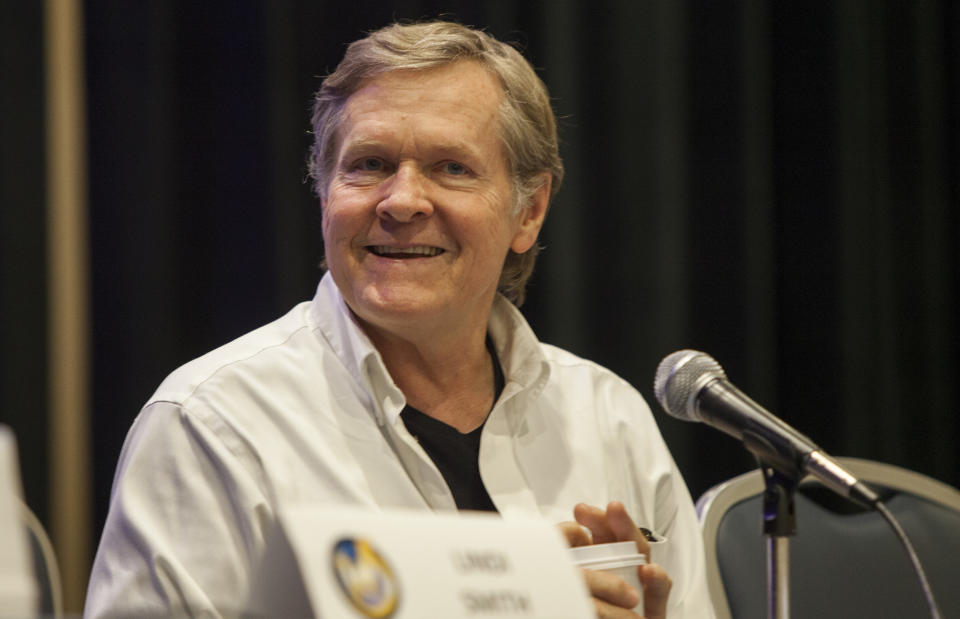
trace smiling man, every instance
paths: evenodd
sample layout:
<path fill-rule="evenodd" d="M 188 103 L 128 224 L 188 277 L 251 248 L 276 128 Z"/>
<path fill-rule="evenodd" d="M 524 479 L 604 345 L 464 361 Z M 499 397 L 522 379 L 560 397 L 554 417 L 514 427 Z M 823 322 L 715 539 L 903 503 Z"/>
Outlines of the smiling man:
<path fill-rule="evenodd" d="M 383 359 L 390 374 L 412 406 L 465 433 L 480 427 L 494 404 L 493 361 L 485 345 L 488 321 L 507 253 L 523 254 L 533 246 L 544 218 L 551 186 L 550 172 L 541 173 L 536 191 L 522 208 L 513 208 L 511 172 L 498 130 L 498 112 L 503 94 L 497 79 L 479 63 L 466 60 L 427 70 L 390 72 L 374 78 L 348 98 L 340 127 L 333 170 L 321 199 L 327 265 L 340 293 Z"/>
<path fill-rule="evenodd" d="M 326 273 L 312 302 L 300 304 L 284 317 L 176 370 L 144 407 L 124 445 L 88 596 L 87 614 L 232 614 L 244 598 L 278 510 L 293 503 L 444 510 L 474 509 L 541 516 L 559 525 L 572 545 L 629 540 L 656 562 L 639 569 L 647 617 L 710 617 L 699 530 L 688 493 L 645 402 L 633 388 L 604 368 L 538 341 L 518 310 L 537 250 L 537 237 L 562 176 L 555 122 L 545 87 L 519 52 L 481 32 L 448 22 L 389 26 L 351 45 L 337 70 L 325 80 L 314 102 L 311 172 L 321 204 Z M 630 617 L 639 594 L 614 574 L 584 573 L 599 617 Z M 667 540 L 651 547 L 637 524 Z"/>

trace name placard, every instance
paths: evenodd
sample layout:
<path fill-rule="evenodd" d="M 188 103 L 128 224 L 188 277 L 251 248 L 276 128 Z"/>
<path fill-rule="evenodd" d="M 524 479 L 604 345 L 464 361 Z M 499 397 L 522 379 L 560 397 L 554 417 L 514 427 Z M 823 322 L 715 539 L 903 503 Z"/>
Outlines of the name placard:
<path fill-rule="evenodd" d="M 510 619 L 585 619 L 595 616 L 580 572 L 574 567 L 562 536 L 553 525 L 536 519 L 506 520 L 496 515 L 466 512 L 443 514 L 435 512 L 334 510 L 303 506 L 285 511 L 267 544 L 268 553 L 254 580 L 250 611 L 267 616 L 314 616 L 326 619 L 356 618 L 403 619 L 452 618 L 460 617 Z"/>

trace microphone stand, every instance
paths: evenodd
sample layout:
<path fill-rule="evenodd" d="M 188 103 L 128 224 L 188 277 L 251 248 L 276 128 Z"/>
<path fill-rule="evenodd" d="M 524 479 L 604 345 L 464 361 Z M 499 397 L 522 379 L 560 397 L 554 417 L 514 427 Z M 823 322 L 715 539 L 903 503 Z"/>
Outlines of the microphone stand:
<path fill-rule="evenodd" d="M 768 619 L 789 619 L 790 611 L 789 570 L 789 545 L 790 537 L 796 535 L 796 516 L 794 496 L 798 483 L 797 479 L 784 475 L 766 464 L 761 460 L 760 464 L 766 486 L 763 497 L 763 528 L 767 543 L 767 585 Z"/>

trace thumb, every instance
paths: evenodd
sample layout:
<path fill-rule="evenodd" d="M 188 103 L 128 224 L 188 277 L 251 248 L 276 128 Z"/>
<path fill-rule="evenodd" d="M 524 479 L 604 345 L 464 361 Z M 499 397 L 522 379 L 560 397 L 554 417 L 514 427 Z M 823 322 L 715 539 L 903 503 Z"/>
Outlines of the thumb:
<path fill-rule="evenodd" d="M 672 584 L 671 580 L 666 572 L 659 564 L 649 564 L 639 567 L 639 576 L 642 584 L 644 601 L 644 613 L 645 619 L 665 619 L 667 615 L 667 603 Z"/>

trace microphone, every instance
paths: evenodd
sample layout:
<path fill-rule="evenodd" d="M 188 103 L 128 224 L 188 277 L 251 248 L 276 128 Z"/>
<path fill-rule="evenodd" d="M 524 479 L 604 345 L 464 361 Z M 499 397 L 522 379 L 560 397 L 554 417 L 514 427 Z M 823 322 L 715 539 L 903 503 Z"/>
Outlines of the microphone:
<path fill-rule="evenodd" d="M 833 491 L 873 509 L 879 500 L 877 494 L 824 452 L 811 440 L 759 405 L 731 383 L 719 363 L 705 353 L 692 350 L 680 350 L 665 357 L 658 367 L 654 382 L 654 391 L 657 400 L 668 414 L 684 421 L 703 422 L 739 440 L 765 464 L 799 481 L 804 474 L 812 475 Z"/>

